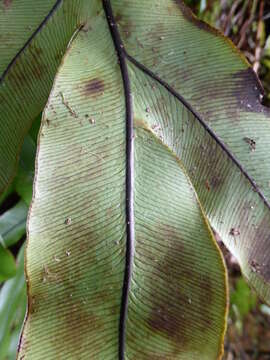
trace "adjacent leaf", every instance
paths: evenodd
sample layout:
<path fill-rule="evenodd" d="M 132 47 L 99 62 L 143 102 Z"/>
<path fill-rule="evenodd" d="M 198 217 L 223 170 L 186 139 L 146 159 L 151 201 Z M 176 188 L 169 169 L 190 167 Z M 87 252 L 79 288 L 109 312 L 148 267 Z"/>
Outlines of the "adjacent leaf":
<path fill-rule="evenodd" d="M 180 0 L 163 1 L 155 0 L 151 2 L 131 0 L 127 6 L 123 6 L 123 0 L 112 0 L 112 5 L 130 65 L 137 79 L 132 85 L 136 94 L 135 99 L 145 111 L 140 112 L 139 117 L 181 160 L 193 184 L 211 225 L 237 258 L 245 276 L 265 301 L 270 303 L 270 269 L 269 265 L 270 251 L 269 241 L 270 225 L 270 148 L 270 110 L 261 104 L 262 90 L 254 72 L 245 59 L 228 39 L 204 23 L 197 20 Z"/>
<path fill-rule="evenodd" d="M 135 91 L 131 98 L 129 84 L 136 84 L 137 78 L 131 66 L 128 73 L 122 58 L 119 64 L 105 14 L 101 7 L 98 15 L 92 22 L 90 28 L 80 32 L 74 40 L 57 75 L 43 118 L 38 147 L 37 172 L 29 221 L 26 269 L 28 284 L 28 312 L 21 343 L 19 358 L 34 359 L 96 359 L 214 359 L 221 358 L 227 311 L 227 288 L 226 273 L 221 255 L 195 193 L 181 162 L 164 142 L 160 140 L 139 116 L 146 109 L 137 102 Z M 115 44 L 119 55 L 120 48 L 114 33 Z M 113 17 L 109 16 L 109 25 L 114 28 Z M 132 115 L 135 119 L 133 132 Z"/>
<path fill-rule="evenodd" d="M 232 293 L 230 297 L 231 305 L 235 305 L 237 307 L 241 319 L 245 317 L 252 310 L 256 307 L 257 300 L 256 296 L 250 289 L 244 279 L 240 278 L 239 278 L 236 283 L 235 289 Z"/>
<path fill-rule="evenodd" d="M 3 359 L 14 360 L 16 355 L 18 340 L 24 317 L 26 308 L 26 286 L 24 278 L 24 247 L 22 247 L 17 258 L 18 266 L 16 276 L 12 279 L 6 281 L 0 291 L 0 358 Z"/>
<path fill-rule="evenodd" d="M 12 182 L 8 187 L 0 196 L 0 204 L 2 204 L 14 190 L 14 187 Z"/>
<path fill-rule="evenodd" d="M 18 241 L 20 240 L 25 233 L 26 222 L 27 218 L 28 208 L 25 203 L 21 200 L 13 207 L 0 216 L 0 234 L 2 237 L 4 245 L 7 247 L 14 245 Z"/>
<path fill-rule="evenodd" d="M 39 130 L 40 124 L 40 115 L 35 121 L 27 136 L 26 136 L 21 150 L 20 157 L 19 166 L 17 170 L 15 179 L 13 181 L 8 187 L 5 192 L 0 195 L 0 204 L 5 201 L 8 196 L 12 194 L 13 191 L 16 191 L 24 200 L 29 206 L 32 196 L 32 186 L 34 178 L 35 159 L 36 149 L 36 145 L 37 135 Z"/>
<path fill-rule="evenodd" d="M 96 5 L 95 1 L 79 0 L 69 1 L 59 0 L 55 1 L 49 0 L 23 0 L 25 1 L 15 0 L 11 1 L 3 1 L 0 6 L 0 50 L 1 54 L 0 65 L 0 132 L 1 136 L 0 149 L 0 194 L 14 176 L 19 152 L 25 136 L 34 120 L 44 107 L 48 97 L 57 68 L 70 39 L 74 32 L 85 23 L 87 18 L 91 22 L 91 16 L 95 15 Z"/>
<path fill-rule="evenodd" d="M 12 277 L 16 274 L 16 266 L 15 261 L 12 254 L 3 245 L 3 241 L 0 234 L 0 282 L 4 281 Z"/>
<path fill-rule="evenodd" d="M 33 123 L 33 124 L 29 132 L 29 134 L 31 138 L 34 142 L 35 146 L 36 147 L 38 136 L 41 123 L 42 113 L 42 111 L 38 116 Z M 27 136 L 25 140 L 26 142 L 27 138 Z M 36 152 L 36 148 L 35 149 L 35 154 Z"/>
<path fill-rule="evenodd" d="M 18 170 L 16 176 L 14 180 L 14 186 L 16 191 L 21 197 L 27 205 L 31 205 L 30 204 L 32 197 L 32 186 L 34 178 L 35 165 L 36 145 L 34 141 L 29 134 L 27 135 L 21 150 L 20 158 Z"/>

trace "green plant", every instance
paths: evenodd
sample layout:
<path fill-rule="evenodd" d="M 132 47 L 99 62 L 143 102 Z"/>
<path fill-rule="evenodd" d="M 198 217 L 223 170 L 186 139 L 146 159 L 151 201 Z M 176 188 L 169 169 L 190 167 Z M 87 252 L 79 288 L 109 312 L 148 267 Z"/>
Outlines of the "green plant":
<path fill-rule="evenodd" d="M 227 276 L 221 253 L 213 237 L 211 226 L 239 261 L 244 275 L 260 296 L 269 304 L 269 244 L 270 216 L 268 199 L 270 195 L 269 139 L 270 135 L 269 110 L 261 104 L 262 90 L 256 76 L 245 59 L 231 43 L 217 31 L 196 19 L 180 0 L 146 1 L 139 0 L 69 1 L 3 1 L 0 16 L 0 24 L 8 35 L 0 44 L 1 55 L 0 68 L 2 72 L 0 94 L 0 188 L 4 191 L 14 175 L 21 146 L 34 120 L 44 108 L 39 136 L 33 199 L 29 216 L 25 266 L 28 288 L 28 312 L 20 344 L 18 359 L 125 359 L 214 359 L 221 358 L 227 313 Z M 29 180 L 22 171 L 28 202 L 29 198 Z"/>

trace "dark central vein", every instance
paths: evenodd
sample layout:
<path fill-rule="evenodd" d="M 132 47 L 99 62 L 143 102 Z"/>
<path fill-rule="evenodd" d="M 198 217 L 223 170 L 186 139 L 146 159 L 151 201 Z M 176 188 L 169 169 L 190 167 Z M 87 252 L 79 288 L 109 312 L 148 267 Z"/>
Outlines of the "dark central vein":
<path fill-rule="evenodd" d="M 270 209 L 270 205 L 267 200 L 254 181 L 236 158 L 227 147 L 212 130 L 204 120 L 184 98 L 168 84 L 150 70 L 127 53 L 122 42 L 113 14 L 112 8 L 109 0 L 103 0 L 103 4 L 109 26 L 115 47 L 119 60 L 122 76 L 125 95 L 126 115 L 126 228 L 127 232 L 126 259 L 120 316 L 119 329 L 119 360 L 124 360 L 125 356 L 126 326 L 129 294 L 131 283 L 132 271 L 134 252 L 134 212 L 133 205 L 134 187 L 133 183 L 134 179 L 134 148 L 133 141 L 134 137 L 133 122 L 133 114 L 130 82 L 127 63 L 128 60 L 141 70 L 146 74 L 158 82 L 164 87 L 188 109 L 202 125 L 209 134 L 218 144 L 232 161 L 239 169 L 242 174 L 247 178 L 251 185 L 261 198 L 266 206 Z"/>
<path fill-rule="evenodd" d="M 251 186 L 254 190 L 259 196 L 262 200 L 267 208 L 270 210 L 270 204 L 260 189 L 257 185 L 254 179 L 249 175 L 247 171 L 237 159 L 234 155 L 217 135 L 209 126 L 200 114 L 185 100 L 181 94 L 180 94 L 172 87 L 157 75 L 141 63 L 139 62 L 130 55 L 124 49 L 126 58 L 127 59 L 147 75 L 156 81 L 162 86 L 188 109 L 204 128 L 214 141 L 221 147 L 224 152 L 231 160 L 233 164 L 237 166 L 240 171 L 245 177 L 249 182 Z"/>
<path fill-rule="evenodd" d="M 109 0 L 103 0 L 103 4 L 106 15 L 116 51 L 118 55 L 122 76 L 125 95 L 126 115 L 126 230 L 127 234 L 126 251 L 126 258 L 124 278 L 120 315 L 119 330 L 119 360 L 124 360 L 125 350 L 125 344 L 126 324 L 128 305 L 129 292 L 131 283 L 132 270 L 134 251 L 134 211 L 133 204 L 134 184 L 133 186 L 134 178 L 134 143 L 133 116 L 131 92 L 130 82 L 124 49 L 116 23 L 113 14 L 110 2 Z"/>

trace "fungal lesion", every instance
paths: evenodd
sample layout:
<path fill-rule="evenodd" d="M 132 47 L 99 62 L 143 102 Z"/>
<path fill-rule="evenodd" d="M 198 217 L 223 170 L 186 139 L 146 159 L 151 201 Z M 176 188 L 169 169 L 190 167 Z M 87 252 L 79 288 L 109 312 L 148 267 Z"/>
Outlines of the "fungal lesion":
<path fill-rule="evenodd" d="M 97 78 L 93 78 L 93 79 L 88 80 L 85 84 L 83 89 L 84 95 L 89 96 L 96 97 L 104 94 L 105 86 L 104 81 L 101 79 Z"/>
<path fill-rule="evenodd" d="M 4 10 L 7 10 L 11 7 L 13 0 L 3 0 Z"/>

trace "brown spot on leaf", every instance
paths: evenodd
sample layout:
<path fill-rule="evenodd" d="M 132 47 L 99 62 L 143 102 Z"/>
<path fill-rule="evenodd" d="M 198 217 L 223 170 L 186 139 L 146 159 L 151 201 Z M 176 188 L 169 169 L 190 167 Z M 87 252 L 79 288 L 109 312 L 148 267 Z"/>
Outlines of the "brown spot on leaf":
<path fill-rule="evenodd" d="M 174 310 L 174 303 L 172 299 L 171 303 L 169 300 L 166 304 L 159 306 L 154 306 L 151 315 L 150 319 L 148 320 L 148 324 L 155 330 L 161 331 L 161 332 L 166 334 L 169 337 L 167 338 L 174 337 L 181 343 L 187 340 L 183 335 L 184 334 L 184 325 L 186 326 L 185 322 L 178 319 L 178 315 L 174 313 L 173 308 Z"/>
<path fill-rule="evenodd" d="M 131 36 L 132 32 L 133 32 L 134 26 L 131 20 L 129 19 L 123 18 L 123 16 L 119 14 L 118 15 L 116 21 L 119 26 L 119 27 L 124 38 L 127 39 Z"/>
<path fill-rule="evenodd" d="M 35 297 L 33 296 L 31 297 L 29 297 L 28 300 L 28 311 L 30 314 L 34 314 L 32 313 L 36 312 L 36 304 Z"/>
<path fill-rule="evenodd" d="M 265 113 L 270 115 L 270 109 L 263 105 L 262 106 L 262 102 L 264 91 L 263 87 L 257 75 L 250 66 L 249 68 L 245 69 L 246 70 L 241 70 L 231 75 L 236 83 L 234 89 L 233 95 L 237 100 L 237 104 L 238 108 L 242 109 L 247 112 L 261 113 Z"/>
<path fill-rule="evenodd" d="M 89 308 L 87 306 L 85 299 L 76 297 L 71 293 L 65 299 L 61 298 L 58 309 L 60 309 L 58 316 L 58 321 L 61 325 L 61 329 L 65 330 L 65 336 L 57 334 L 55 336 L 53 340 L 52 338 L 52 343 L 55 347 L 55 355 L 59 355 L 59 341 L 62 341 L 65 348 L 68 348 L 75 358 L 78 358 L 82 348 L 84 348 L 85 344 L 87 343 L 87 339 L 81 334 L 85 331 L 90 328 L 96 331 L 102 332 L 104 328 L 104 324 L 102 318 L 95 313 L 95 309 Z M 98 351 L 98 348 L 92 348 L 92 351 Z M 80 329 L 80 331 L 74 331 L 74 329 Z M 61 358 L 61 356 L 56 356 L 56 358 Z"/>
<path fill-rule="evenodd" d="M 6 10 L 10 8 L 12 4 L 12 1 L 14 0 L 5 0 L 3 1 L 4 7 Z"/>
<path fill-rule="evenodd" d="M 121 22 L 121 21 L 123 18 L 122 14 L 118 13 L 116 13 L 115 17 L 115 21 L 116 23 Z"/>
<path fill-rule="evenodd" d="M 11 81 L 12 85 L 19 87 L 23 86 L 25 84 L 30 81 L 30 77 L 28 77 L 25 71 L 20 67 L 15 67 L 9 71 L 7 75 L 7 78 Z"/>
<path fill-rule="evenodd" d="M 43 53 L 43 50 L 35 45 L 30 43 L 28 49 L 30 54 L 29 59 L 29 65 L 31 69 L 31 75 L 33 75 L 36 79 L 40 79 L 44 74 L 46 69 L 44 64 L 42 61 L 41 57 Z"/>
<path fill-rule="evenodd" d="M 9 71 L 7 76 L 12 83 L 16 86 L 21 87 L 27 85 L 31 85 L 34 79 L 38 80 L 43 77 L 46 70 L 46 68 L 41 58 L 42 54 L 42 49 L 30 44 L 27 49 L 29 52 L 28 60 L 27 64 L 18 63 L 18 66 L 14 67 Z"/>
<path fill-rule="evenodd" d="M 102 79 L 95 78 L 86 82 L 86 83 L 84 86 L 84 94 L 87 96 L 93 97 L 97 97 L 103 94 L 104 92 L 105 87 L 104 82 Z"/>
<path fill-rule="evenodd" d="M 169 358 L 175 358 L 179 353 L 180 349 L 187 349 L 190 345 L 191 338 L 189 330 L 192 325 L 199 331 L 205 332 L 207 328 L 211 328 L 212 324 L 211 304 L 213 303 L 215 291 L 214 286 L 208 274 L 201 274 L 195 261 L 201 262 L 199 258 L 197 260 L 186 242 L 182 238 L 177 229 L 173 226 L 159 223 L 154 229 L 156 236 L 155 244 L 169 244 L 167 252 L 165 247 L 161 250 L 165 255 L 156 259 L 155 252 L 146 243 L 144 235 L 137 231 L 136 236 L 136 253 L 144 262 L 152 267 L 151 274 L 156 285 L 150 288 L 151 294 L 148 299 L 151 299 L 150 315 L 145 319 L 147 326 L 151 328 L 153 332 L 165 337 L 172 344 L 172 351 Z M 147 234 L 150 230 L 149 224 L 147 225 Z M 192 296 L 195 287 L 196 297 Z M 200 321 L 196 318 L 200 313 Z M 190 307 L 193 311 L 188 311 Z M 143 297 L 143 288 L 141 291 Z M 166 289 L 163 291 L 158 289 Z"/>
<path fill-rule="evenodd" d="M 210 184 L 208 180 L 205 181 L 205 186 L 208 191 L 212 190 L 211 189 Z"/>
<path fill-rule="evenodd" d="M 212 190 L 214 190 L 220 187 L 223 183 L 223 181 L 220 175 L 216 175 L 214 174 L 210 180 L 210 186 Z"/>

